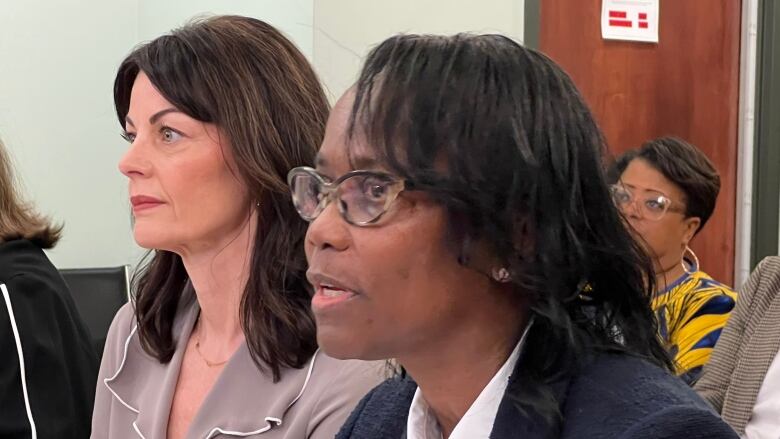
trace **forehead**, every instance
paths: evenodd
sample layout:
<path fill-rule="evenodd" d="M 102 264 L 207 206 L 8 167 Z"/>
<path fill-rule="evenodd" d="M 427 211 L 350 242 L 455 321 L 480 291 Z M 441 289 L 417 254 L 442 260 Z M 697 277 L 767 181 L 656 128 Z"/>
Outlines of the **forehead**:
<path fill-rule="evenodd" d="M 675 183 L 668 179 L 658 170 L 644 159 L 640 158 L 636 158 L 630 162 L 621 176 L 621 182 L 625 185 L 631 188 L 646 191 L 656 192 L 678 200 L 684 199 L 684 193 Z"/>
<path fill-rule="evenodd" d="M 135 79 L 131 90 L 130 103 L 130 112 L 134 109 L 141 110 L 149 108 L 172 107 L 172 104 L 158 91 L 149 78 L 143 71 L 139 71 Z"/>
<path fill-rule="evenodd" d="M 353 90 L 349 90 L 336 104 L 330 114 L 326 127 L 324 139 L 317 156 L 316 168 L 326 171 L 337 173 L 345 173 L 355 169 L 375 169 L 378 165 L 375 152 L 369 147 L 364 134 L 356 130 L 353 136 L 349 136 L 349 129 L 350 117 L 355 97 Z"/>

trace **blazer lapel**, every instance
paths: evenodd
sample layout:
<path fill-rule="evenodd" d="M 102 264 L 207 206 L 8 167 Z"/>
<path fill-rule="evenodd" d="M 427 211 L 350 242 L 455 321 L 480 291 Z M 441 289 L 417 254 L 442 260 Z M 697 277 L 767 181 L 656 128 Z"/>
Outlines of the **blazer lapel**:
<path fill-rule="evenodd" d="M 512 374 L 509 379 L 509 384 L 500 404 L 490 436 L 491 439 L 544 439 L 557 438 L 560 432 L 560 422 L 549 423 L 536 411 L 532 409 L 520 410 L 510 394 L 511 389 L 520 389 L 524 385 L 521 366 L 525 356 L 523 349 Z M 557 402 L 560 413 L 564 404 L 568 388 L 571 381 L 571 376 L 564 376 L 549 385 L 550 396 Z"/>

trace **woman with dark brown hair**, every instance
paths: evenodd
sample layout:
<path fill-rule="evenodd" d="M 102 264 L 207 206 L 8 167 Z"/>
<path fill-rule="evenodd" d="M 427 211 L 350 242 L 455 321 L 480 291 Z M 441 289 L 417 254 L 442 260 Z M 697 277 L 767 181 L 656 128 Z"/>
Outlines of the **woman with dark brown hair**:
<path fill-rule="evenodd" d="M 206 437 L 331 438 L 360 397 L 381 379 L 381 366 L 357 361 L 338 361 L 318 352 L 314 320 L 310 311 L 311 290 L 305 279 L 306 264 L 302 248 L 306 226 L 288 201 L 285 180 L 288 169 L 313 161 L 330 108 L 314 72 L 300 51 L 276 29 L 259 20 L 236 16 L 220 16 L 191 23 L 134 50 L 119 67 L 114 88 L 115 105 L 129 148 L 118 167 L 128 179 L 136 242 L 152 251 L 150 261 L 134 278 L 135 302 L 120 310 L 110 330 L 101 369 L 93 421 L 93 437 L 202 438 Z"/>
<path fill-rule="evenodd" d="M 60 237 L 61 227 L 52 225 L 49 220 L 38 214 L 30 204 L 24 202 L 15 187 L 10 157 L 0 142 L 0 297 L 0 352 L 4 358 L 0 365 L 0 438 L 83 438 L 89 435 L 90 424 L 98 362 L 85 325 L 79 315 L 66 284 L 42 250 L 54 247 Z"/>

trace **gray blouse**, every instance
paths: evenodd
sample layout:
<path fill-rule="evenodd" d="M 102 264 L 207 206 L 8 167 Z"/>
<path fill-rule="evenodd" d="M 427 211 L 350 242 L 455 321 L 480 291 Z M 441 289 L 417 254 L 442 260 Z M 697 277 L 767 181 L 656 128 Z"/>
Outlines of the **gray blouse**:
<path fill-rule="evenodd" d="M 217 438 L 310 439 L 333 438 L 359 399 L 387 376 L 382 362 L 344 361 L 334 359 L 318 351 L 306 366 L 300 369 L 283 369 L 280 381 L 274 383 L 269 375 L 258 369 L 244 343 L 231 358 L 204 400 L 189 428 L 186 438 Z M 173 327 L 176 350 L 171 361 L 164 365 L 144 352 L 141 347 L 131 304 L 125 305 L 117 314 L 110 328 L 99 373 L 92 423 L 92 438 L 165 438 L 172 400 L 177 382 L 185 347 L 198 315 L 199 307 L 194 299 L 190 304 L 182 305 Z"/>

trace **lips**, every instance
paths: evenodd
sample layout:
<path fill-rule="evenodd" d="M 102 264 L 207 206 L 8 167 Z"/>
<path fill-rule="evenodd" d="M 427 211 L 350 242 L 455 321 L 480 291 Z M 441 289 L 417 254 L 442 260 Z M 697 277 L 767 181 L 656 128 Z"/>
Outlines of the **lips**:
<path fill-rule="evenodd" d="M 312 308 L 315 313 L 343 305 L 360 295 L 356 288 L 350 287 L 345 283 L 334 278 L 320 273 L 309 271 L 306 276 L 315 289 L 315 293 L 312 299 Z"/>
<path fill-rule="evenodd" d="M 133 209 L 133 212 L 136 213 L 156 207 L 165 203 L 163 201 L 153 197 L 144 195 L 136 195 L 129 198 Z"/>

